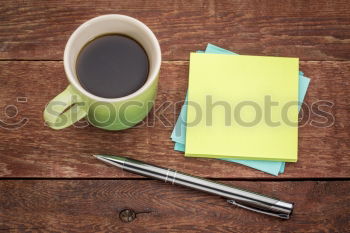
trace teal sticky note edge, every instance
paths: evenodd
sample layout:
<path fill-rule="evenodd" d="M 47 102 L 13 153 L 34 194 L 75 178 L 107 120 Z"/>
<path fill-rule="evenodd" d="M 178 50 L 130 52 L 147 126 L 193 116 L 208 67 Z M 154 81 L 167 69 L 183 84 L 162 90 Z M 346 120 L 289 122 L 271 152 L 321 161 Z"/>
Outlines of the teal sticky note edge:
<path fill-rule="evenodd" d="M 284 173 L 285 169 L 285 167 L 286 163 L 282 163 L 279 173 L 281 174 Z"/>
<path fill-rule="evenodd" d="M 186 151 L 185 150 L 185 145 L 180 143 L 175 142 L 174 149 L 174 150 L 182 152 Z"/>
<path fill-rule="evenodd" d="M 277 176 L 279 173 L 283 173 L 284 172 L 285 164 L 286 163 L 278 164 L 278 162 L 260 161 L 249 161 L 241 160 L 243 161 L 236 160 L 238 161 L 233 161 L 230 159 L 222 159 L 224 160 L 241 164 L 255 169 L 260 170 L 264 169 L 263 171 L 270 174 Z M 185 150 L 185 145 L 180 143 L 175 142 L 174 149 L 174 150 L 182 152 L 186 151 Z M 263 165 L 266 168 L 262 168 Z M 269 167 L 269 169 L 265 169 L 268 167 Z"/>
<path fill-rule="evenodd" d="M 298 110 L 299 112 L 301 108 L 304 101 L 305 96 L 310 82 L 310 79 L 304 76 L 302 72 L 300 72 L 299 75 L 299 83 L 298 100 L 299 104 L 298 106 Z"/>
<path fill-rule="evenodd" d="M 254 168 L 261 171 L 274 175 L 278 175 L 279 173 L 283 173 L 285 169 L 285 162 L 262 161 L 258 160 L 248 160 L 226 159 L 221 159 L 223 160 L 237 163 Z M 171 135 L 172 140 L 175 142 L 174 149 L 175 150 L 183 152 L 185 151 L 186 127 L 187 107 L 185 103 L 181 109 L 180 114 L 173 131 Z M 299 93 L 298 97 L 299 103 L 299 111 L 302 104 L 309 84 L 311 79 L 303 76 L 303 72 L 299 72 Z M 227 54 L 238 55 L 238 54 L 232 52 L 211 44 L 208 44 L 205 53 L 223 54 Z M 201 53 L 204 51 L 196 51 Z M 185 102 L 186 103 L 187 99 L 187 95 Z"/>
<path fill-rule="evenodd" d="M 209 43 L 208 43 L 206 48 L 205 53 L 214 54 L 227 54 L 238 55 L 238 54 L 228 50 L 222 48 Z"/>
<path fill-rule="evenodd" d="M 273 175 L 277 176 L 281 170 L 281 163 L 283 162 L 260 161 L 258 160 L 244 160 L 226 159 L 221 159 L 219 160 L 224 160 L 230 162 L 232 162 L 247 166 Z M 186 151 L 185 150 L 185 145 L 180 143 L 175 142 L 174 149 L 174 150 L 182 152 Z"/>
<path fill-rule="evenodd" d="M 187 105 L 185 104 L 187 100 L 187 95 L 186 93 L 185 102 L 182 107 L 178 118 L 176 122 L 175 126 L 172 132 L 171 137 L 172 141 L 183 144 L 185 144 L 186 137 L 185 132 L 186 134 L 186 128 L 187 110 Z"/>

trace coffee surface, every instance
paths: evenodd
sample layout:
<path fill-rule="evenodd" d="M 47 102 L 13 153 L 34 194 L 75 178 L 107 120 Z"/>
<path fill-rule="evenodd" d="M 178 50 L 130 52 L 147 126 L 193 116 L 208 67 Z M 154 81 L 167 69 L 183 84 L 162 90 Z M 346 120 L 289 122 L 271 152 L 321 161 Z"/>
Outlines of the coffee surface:
<path fill-rule="evenodd" d="M 117 98 L 129 95 L 135 92 L 143 86 L 147 79 L 149 70 L 149 61 L 146 53 L 143 47 L 136 41 L 128 36 L 117 34 L 108 34 L 96 38 L 85 45 L 79 53 L 76 64 L 76 71 L 78 79 L 83 88 L 89 92 L 97 96 L 107 98 Z"/>

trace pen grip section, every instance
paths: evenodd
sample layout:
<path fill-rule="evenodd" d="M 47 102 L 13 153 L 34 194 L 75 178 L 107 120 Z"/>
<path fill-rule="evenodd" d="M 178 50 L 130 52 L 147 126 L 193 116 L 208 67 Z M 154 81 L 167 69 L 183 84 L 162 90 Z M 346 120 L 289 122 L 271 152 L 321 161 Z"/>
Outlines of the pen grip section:
<path fill-rule="evenodd" d="M 258 213 L 262 213 L 263 214 L 272 216 L 277 217 L 284 219 L 288 219 L 290 218 L 290 214 L 286 214 L 280 213 L 271 212 L 257 208 L 255 208 L 242 204 L 241 204 L 234 200 L 227 200 L 228 203 L 232 204 L 245 209 L 253 211 Z"/>

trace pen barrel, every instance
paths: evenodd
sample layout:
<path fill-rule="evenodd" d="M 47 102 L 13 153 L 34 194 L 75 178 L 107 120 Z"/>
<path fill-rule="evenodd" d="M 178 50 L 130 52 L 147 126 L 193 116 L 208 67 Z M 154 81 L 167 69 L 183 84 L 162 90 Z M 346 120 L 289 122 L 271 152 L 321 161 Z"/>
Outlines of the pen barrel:
<path fill-rule="evenodd" d="M 175 184 L 206 192 L 230 199 L 234 200 L 241 207 L 245 206 L 249 209 L 259 212 L 271 212 L 280 216 L 282 218 L 288 218 L 292 212 L 293 208 L 293 204 L 278 200 L 278 199 L 259 194 L 235 187 L 194 176 L 173 170 L 167 169 L 152 165 L 143 163 L 139 161 L 131 159 L 126 159 L 123 165 L 123 169 L 135 173 L 160 180 L 168 183 Z"/>
<path fill-rule="evenodd" d="M 233 200 L 237 203 L 239 203 L 243 206 L 248 206 L 255 209 L 266 211 L 274 213 L 281 214 L 286 217 L 282 218 L 288 218 L 291 213 L 293 208 L 293 204 L 281 201 L 278 199 L 249 191 L 232 186 L 193 176 L 188 175 L 180 172 L 170 171 L 168 177 L 167 182 L 172 182 L 172 183 L 192 188 L 198 190 L 217 195 Z"/>

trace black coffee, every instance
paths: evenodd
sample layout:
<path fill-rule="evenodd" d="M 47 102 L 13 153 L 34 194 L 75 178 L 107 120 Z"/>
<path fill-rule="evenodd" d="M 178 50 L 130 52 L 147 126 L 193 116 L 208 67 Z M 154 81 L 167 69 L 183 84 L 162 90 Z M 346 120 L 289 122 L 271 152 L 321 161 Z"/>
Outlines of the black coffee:
<path fill-rule="evenodd" d="M 116 98 L 126 96 L 133 93 L 142 87 L 147 80 L 149 69 L 149 63 L 147 55 L 143 47 L 136 41 L 128 36 L 117 34 L 108 34 L 96 38 L 90 42 L 81 50 L 76 63 L 76 70 L 79 81 L 83 88 L 89 92 L 97 96 L 107 98 Z"/>

